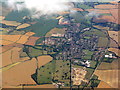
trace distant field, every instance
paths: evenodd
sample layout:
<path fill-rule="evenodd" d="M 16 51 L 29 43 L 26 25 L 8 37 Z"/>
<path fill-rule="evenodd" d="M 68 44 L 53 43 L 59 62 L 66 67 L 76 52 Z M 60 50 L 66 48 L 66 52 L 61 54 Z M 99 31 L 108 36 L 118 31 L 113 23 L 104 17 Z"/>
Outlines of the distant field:
<path fill-rule="evenodd" d="M 120 49 L 116 48 L 109 48 L 108 51 L 110 51 L 114 53 L 118 56 L 120 56 Z"/>
<path fill-rule="evenodd" d="M 83 51 L 85 54 L 86 55 L 82 58 L 85 59 L 91 59 L 91 57 L 94 52 L 87 50 L 83 50 Z"/>
<path fill-rule="evenodd" d="M 37 83 L 40 84 L 51 84 L 52 82 L 52 75 L 55 69 L 55 61 L 54 60 L 50 62 L 43 66 L 38 69 L 37 70 Z"/>
<path fill-rule="evenodd" d="M 44 56 L 39 56 L 37 57 L 38 63 L 38 67 L 44 66 L 45 65 L 51 61 L 52 61 L 53 58 L 51 56 L 47 55 L 42 55 Z"/>
<path fill-rule="evenodd" d="M 96 70 L 94 74 L 98 76 L 98 79 L 103 81 L 110 85 L 112 88 L 118 88 L 118 74 L 119 70 Z"/>
<path fill-rule="evenodd" d="M 119 35 L 119 31 L 108 31 L 109 36 L 119 44 L 120 44 L 118 41 Z"/>
<path fill-rule="evenodd" d="M 83 34 L 88 35 L 97 35 L 101 37 L 106 37 L 106 34 L 101 31 L 96 29 L 92 29 L 92 30 L 84 32 Z"/>
<path fill-rule="evenodd" d="M 98 70 L 113 70 L 116 69 L 114 70 L 118 69 L 118 65 L 119 61 L 118 60 L 114 60 L 112 63 L 103 62 L 99 65 Z"/>
<path fill-rule="evenodd" d="M 25 28 L 30 26 L 30 24 L 25 23 L 23 24 L 18 26 L 16 29 L 20 29 Z"/>

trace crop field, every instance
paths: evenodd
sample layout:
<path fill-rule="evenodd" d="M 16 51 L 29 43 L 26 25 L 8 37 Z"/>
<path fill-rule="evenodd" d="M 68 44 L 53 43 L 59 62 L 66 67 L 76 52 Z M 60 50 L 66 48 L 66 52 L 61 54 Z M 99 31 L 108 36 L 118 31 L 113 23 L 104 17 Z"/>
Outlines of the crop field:
<path fill-rule="evenodd" d="M 103 81 L 110 85 L 112 88 L 118 88 L 118 74 L 119 70 L 96 70 L 94 74 L 98 76 L 98 79 Z"/>
<path fill-rule="evenodd" d="M 52 75 L 55 69 L 55 61 L 54 60 L 50 62 L 43 66 L 38 69 L 37 70 L 37 83 L 40 84 L 51 84 L 52 82 Z"/>
<path fill-rule="evenodd" d="M 118 37 L 119 33 L 118 31 L 108 31 L 109 36 L 119 44 L 118 40 L 119 36 Z"/>
<path fill-rule="evenodd" d="M 110 48 L 117 48 L 118 46 L 117 42 L 116 42 L 112 39 L 110 39 Z"/>
<path fill-rule="evenodd" d="M 23 24 L 18 26 L 16 29 L 20 29 L 25 28 L 30 26 L 30 24 L 25 23 Z"/>
<path fill-rule="evenodd" d="M 83 34 L 88 35 L 97 35 L 101 37 L 106 37 L 106 33 L 105 35 L 102 31 L 96 29 L 92 29 L 92 30 L 84 32 Z"/>
<path fill-rule="evenodd" d="M 85 59 L 91 59 L 91 56 L 94 52 L 87 50 L 83 50 L 83 51 L 85 54 L 86 55 L 82 58 Z"/>
<path fill-rule="evenodd" d="M 21 24 L 21 23 L 15 21 L 11 21 L 4 20 L 3 19 L 1 23 L 9 26 L 17 26 Z"/>
<path fill-rule="evenodd" d="M 118 66 L 119 60 L 115 60 L 111 63 L 103 62 L 99 65 L 98 70 L 114 70 L 118 69 Z"/>
<path fill-rule="evenodd" d="M 112 88 L 112 87 L 103 81 L 100 81 L 100 82 L 97 88 Z"/>
<path fill-rule="evenodd" d="M 3 81 L 2 82 L 4 88 L 6 85 L 11 86 L 17 86 L 21 84 L 37 84 L 35 82 L 31 77 L 32 74 L 35 73 L 37 67 L 36 64 L 36 59 L 31 59 L 33 60 L 26 61 L 16 65 L 16 66 L 13 67 L 8 70 L 7 70 L 3 72 L 2 73 L 3 77 Z"/>
<path fill-rule="evenodd" d="M 55 66 L 54 80 L 59 80 L 57 81 L 65 80 L 69 80 L 70 76 L 70 64 L 69 60 L 56 60 L 55 64 L 56 68 Z"/>
<path fill-rule="evenodd" d="M 38 65 L 39 69 L 40 67 L 45 65 L 51 61 L 52 61 L 53 58 L 51 56 L 47 55 L 45 55 L 37 57 L 38 63 Z"/>
<path fill-rule="evenodd" d="M 20 59 L 19 55 L 21 50 L 23 49 L 21 48 L 15 47 L 11 49 L 1 54 L 0 54 L 2 57 L 3 61 L 2 62 L 2 66 L 6 66 L 10 64 L 14 63 L 20 60 Z"/>
<path fill-rule="evenodd" d="M 106 4 L 102 4 L 104 5 L 96 5 L 95 8 L 98 9 L 110 9 L 117 8 L 117 6 L 116 5 L 112 5 L 108 4 L 110 5 Z"/>
<path fill-rule="evenodd" d="M 120 49 L 114 48 L 109 48 L 108 51 L 110 51 L 114 53 L 118 56 L 120 56 Z"/>

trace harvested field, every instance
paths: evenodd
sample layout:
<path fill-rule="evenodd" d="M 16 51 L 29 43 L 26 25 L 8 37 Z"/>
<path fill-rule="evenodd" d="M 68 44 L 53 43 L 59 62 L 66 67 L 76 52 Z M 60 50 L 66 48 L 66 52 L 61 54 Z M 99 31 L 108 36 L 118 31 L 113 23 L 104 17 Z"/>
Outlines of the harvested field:
<path fill-rule="evenodd" d="M 18 26 L 16 29 L 20 29 L 25 28 L 30 26 L 30 24 L 25 23 L 23 24 Z"/>
<path fill-rule="evenodd" d="M 80 11 L 85 11 L 83 9 L 79 8 L 74 8 L 71 10 Z"/>
<path fill-rule="evenodd" d="M 48 55 L 43 55 L 45 56 L 41 56 L 37 57 L 38 61 L 38 67 L 39 67 L 43 66 L 51 61 L 52 61 L 53 58 L 52 57 Z"/>
<path fill-rule="evenodd" d="M 4 20 L 3 19 L 1 23 L 9 26 L 17 26 L 21 24 L 21 23 L 15 21 L 11 21 Z"/>
<path fill-rule="evenodd" d="M 34 36 L 30 37 L 26 43 L 24 44 L 26 45 L 30 45 L 34 46 L 36 42 L 39 38 L 40 37 L 32 37 Z"/>
<path fill-rule="evenodd" d="M 105 27 L 97 25 L 93 25 L 94 27 L 102 30 L 109 30 L 109 27 Z"/>
<path fill-rule="evenodd" d="M 118 56 L 120 56 L 120 49 L 114 48 L 109 48 L 108 51 L 110 51 L 114 53 Z"/>
<path fill-rule="evenodd" d="M 115 70 L 120 69 L 118 67 L 118 63 L 120 63 L 120 61 L 119 60 L 115 60 L 111 63 L 109 63 L 103 62 L 99 65 L 98 70 Z"/>
<path fill-rule="evenodd" d="M 0 35 L 0 39 L 2 39 L 0 42 L 2 42 L 2 45 L 8 45 L 14 43 L 18 43 L 23 44 L 28 41 L 29 37 L 35 34 L 36 33 L 30 32 L 25 33 L 27 34 L 21 35 Z"/>
<path fill-rule="evenodd" d="M 40 85 L 30 86 L 26 86 L 22 87 L 25 89 L 23 90 L 29 90 L 25 88 L 57 88 L 52 84 L 43 84 L 45 85 Z"/>
<path fill-rule="evenodd" d="M 19 64 L 11 68 L 10 69 L 3 72 L 2 73 L 3 78 L 2 83 L 3 83 L 3 87 L 8 86 L 16 86 L 22 84 L 36 84 L 32 78 L 31 79 L 31 75 L 35 73 L 37 67 L 36 64 L 36 59 L 31 59 L 33 60 L 26 61 Z"/>
<path fill-rule="evenodd" d="M 98 9 L 111 9 L 118 8 L 116 5 L 104 4 L 100 5 L 96 5 L 95 8 Z"/>
<path fill-rule="evenodd" d="M 119 44 L 120 44 L 118 40 L 119 36 L 119 31 L 108 31 L 109 36 Z"/>
<path fill-rule="evenodd" d="M 110 48 L 118 48 L 118 46 L 117 42 L 116 42 L 112 39 L 110 39 Z"/>
<path fill-rule="evenodd" d="M 98 76 L 98 79 L 104 81 L 105 82 L 113 88 L 118 88 L 118 74 L 119 70 L 96 70 L 94 74 Z"/>
<path fill-rule="evenodd" d="M 97 9 L 88 9 L 85 11 L 92 12 L 93 11 L 100 14 L 105 13 L 105 14 L 109 14 L 111 12 L 109 10 L 105 10 Z"/>
<path fill-rule="evenodd" d="M 21 52 L 22 48 L 15 47 L 11 49 L 1 54 L 0 54 L 2 58 L 2 67 L 6 66 L 13 63 L 18 62 L 20 59 L 19 55 Z"/>
<path fill-rule="evenodd" d="M 93 21 L 97 23 L 110 22 L 116 22 L 115 18 L 113 16 L 103 15 L 103 16 L 96 18 L 93 19 Z"/>
<path fill-rule="evenodd" d="M 97 88 L 112 88 L 112 87 L 103 81 L 100 81 L 100 82 Z"/>

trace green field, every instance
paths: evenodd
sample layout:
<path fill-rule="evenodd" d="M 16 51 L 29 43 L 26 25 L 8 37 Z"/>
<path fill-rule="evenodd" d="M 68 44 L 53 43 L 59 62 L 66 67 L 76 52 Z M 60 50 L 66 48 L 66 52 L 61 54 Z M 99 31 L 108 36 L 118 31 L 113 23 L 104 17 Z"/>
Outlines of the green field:
<path fill-rule="evenodd" d="M 45 65 L 41 67 L 37 70 L 37 83 L 40 84 L 47 84 L 52 83 L 52 77 L 53 73 L 55 70 L 55 60 L 52 61 Z"/>
<path fill-rule="evenodd" d="M 107 47 L 108 44 L 108 40 L 109 41 L 107 37 L 100 37 L 98 41 L 98 47 L 103 47 L 103 48 Z"/>
<path fill-rule="evenodd" d="M 96 35 L 100 37 L 106 37 L 106 34 L 99 30 L 95 29 L 91 29 L 90 31 L 87 31 L 82 34 L 87 35 Z"/>
<path fill-rule="evenodd" d="M 67 60 L 56 60 L 56 66 L 54 76 L 54 80 L 56 80 L 61 81 L 62 79 L 62 81 L 67 80 L 71 79 L 70 78 L 70 64 L 69 60 L 65 61 Z"/>
<path fill-rule="evenodd" d="M 91 55 L 92 56 L 94 52 L 87 50 L 83 50 L 83 51 L 85 54 L 86 55 L 82 58 L 85 59 L 91 59 Z"/>

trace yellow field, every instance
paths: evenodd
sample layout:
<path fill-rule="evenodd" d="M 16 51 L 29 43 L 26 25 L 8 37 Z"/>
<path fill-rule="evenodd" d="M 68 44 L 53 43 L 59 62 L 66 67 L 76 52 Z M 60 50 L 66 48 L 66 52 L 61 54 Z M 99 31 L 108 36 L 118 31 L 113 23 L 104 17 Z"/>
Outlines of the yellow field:
<path fill-rule="evenodd" d="M 100 81 L 100 82 L 97 88 L 112 88 L 112 87 L 108 85 L 108 84 L 103 81 Z"/>
<path fill-rule="evenodd" d="M 27 42 L 30 36 L 34 35 L 36 33 L 30 32 L 27 33 L 23 35 L 0 35 L 0 40 L 1 38 L 0 43 L 3 45 L 8 45 L 14 43 L 18 43 L 23 44 Z"/>
<path fill-rule="evenodd" d="M 3 72 L 2 71 L 3 80 L 2 81 L 3 87 L 10 86 L 17 86 L 21 84 L 37 84 L 35 82 L 31 77 L 31 75 L 35 73 L 36 71 L 37 66 L 36 65 L 36 59 L 32 58 L 34 59 L 28 61 L 22 62 L 19 64 L 18 64 L 15 66 Z"/>
<path fill-rule="evenodd" d="M 41 56 L 37 57 L 38 61 L 38 67 L 40 67 L 50 62 L 50 60 L 51 62 L 53 58 L 52 57 L 48 55 L 43 55 L 45 56 Z"/>
<path fill-rule="evenodd" d="M 107 50 L 113 52 L 118 56 L 120 56 L 120 49 L 114 48 L 110 48 Z"/>
<path fill-rule="evenodd" d="M 19 55 L 21 52 L 22 48 L 14 47 L 13 48 L 1 54 L 0 55 L 2 58 L 2 67 L 6 66 L 13 63 L 18 62 L 20 59 Z"/>
<path fill-rule="evenodd" d="M 21 23 L 14 21 L 12 21 L 2 20 L 1 23 L 9 26 L 17 26 L 21 24 Z"/>
<path fill-rule="evenodd" d="M 47 35 L 44 37 L 49 37 L 53 34 L 58 34 L 56 33 L 63 34 L 64 34 L 66 29 L 66 28 L 63 29 L 55 28 L 51 30 L 46 34 Z"/>
<path fill-rule="evenodd" d="M 94 27 L 102 30 L 109 30 L 109 27 L 105 27 L 97 25 L 93 25 Z"/>
<path fill-rule="evenodd" d="M 98 76 L 98 79 L 104 81 L 105 82 L 113 88 L 118 88 L 118 71 L 120 70 L 96 70 L 94 74 Z"/>
<path fill-rule="evenodd" d="M 16 28 L 16 29 L 20 29 L 25 28 L 30 26 L 30 24 L 25 23 L 21 25 Z"/>

